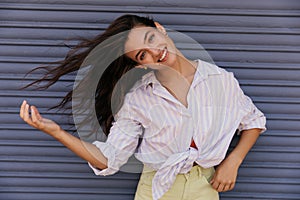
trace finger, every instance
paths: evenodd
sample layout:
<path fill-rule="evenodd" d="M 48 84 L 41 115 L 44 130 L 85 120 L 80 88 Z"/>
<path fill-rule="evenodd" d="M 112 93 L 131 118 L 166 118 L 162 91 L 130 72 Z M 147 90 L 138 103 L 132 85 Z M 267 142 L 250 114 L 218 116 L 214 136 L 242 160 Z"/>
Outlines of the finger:
<path fill-rule="evenodd" d="M 224 192 L 230 190 L 231 184 L 226 184 L 224 187 L 224 191 L 223 189 Z"/>
<path fill-rule="evenodd" d="M 235 183 L 232 183 L 229 188 L 229 190 L 233 190 L 235 186 Z"/>
<path fill-rule="evenodd" d="M 35 111 L 33 107 L 34 106 L 30 106 L 31 112 L 32 122 L 37 125 L 39 125 L 40 121 L 38 119 Z"/>
<path fill-rule="evenodd" d="M 212 185 L 212 187 L 216 190 L 217 190 L 219 185 L 220 185 L 220 183 L 216 181 L 214 181 Z"/>
<path fill-rule="evenodd" d="M 26 100 L 23 100 L 23 101 L 20 107 L 20 116 L 23 120 L 24 113 L 24 109 L 26 104 Z"/>
<path fill-rule="evenodd" d="M 222 184 L 219 184 L 218 188 L 217 186 L 217 191 L 220 192 L 222 192 L 224 189 L 224 184 L 220 183 Z"/>
<path fill-rule="evenodd" d="M 29 118 L 29 106 L 26 102 L 24 109 L 24 115 L 23 116 L 25 122 L 26 120 L 26 123 Z"/>
<path fill-rule="evenodd" d="M 215 181 L 216 173 L 215 172 L 210 182 L 211 186 Z"/>
<path fill-rule="evenodd" d="M 27 104 L 25 105 L 24 114 L 24 121 L 30 125 L 32 126 L 33 125 L 29 112 L 29 104 Z"/>
<path fill-rule="evenodd" d="M 36 119 L 40 121 L 42 120 L 42 116 L 40 114 L 38 110 L 35 106 L 31 106 L 32 112 L 33 113 L 34 113 Z"/>

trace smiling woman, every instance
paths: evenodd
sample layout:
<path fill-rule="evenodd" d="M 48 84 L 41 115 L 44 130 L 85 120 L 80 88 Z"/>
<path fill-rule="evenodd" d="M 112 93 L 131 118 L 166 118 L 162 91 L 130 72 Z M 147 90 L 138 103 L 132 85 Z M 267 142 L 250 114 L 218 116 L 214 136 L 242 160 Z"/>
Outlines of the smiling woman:
<path fill-rule="evenodd" d="M 87 115 L 82 123 L 90 121 L 94 116 L 107 136 L 106 142 L 96 141 L 92 143 L 86 142 L 62 130 L 60 126 L 53 121 L 40 116 L 38 109 L 24 101 L 20 109 L 20 117 L 30 125 L 52 136 L 89 163 L 96 175 L 108 175 L 116 173 L 132 154 L 145 165 L 135 195 L 135 200 L 166 199 L 193 199 L 214 200 L 219 199 L 218 192 L 224 192 L 234 188 L 238 169 L 246 155 L 265 128 L 266 119 L 261 111 L 257 109 L 249 97 L 245 96 L 233 74 L 224 70 L 213 64 L 200 60 L 189 60 L 178 50 L 162 25 L 148 18 L 134 15 L 124 15 L 115 20 L 103 33 L 91 40 L 80 43 L 73 50 L 69 52 L 65 60 L 56 63 L 58 67 L 49 70 L 45 77 L 32 83 L 36 84 L 42 81 L 49 81 L 47 87 L 53 84 L 63 75 L 79 70 L 87 58 L 97 57 L 97 64 L 102 67 L 106 67 L 105 63 L 111 55 L 118 56 L 104 70 L 96 89 L 93 95 L 96 115 Z M 113 91 L 123 76 L 131 70 L 147 67 L 151 69 L 131 85 L 118 90 L 121 94 L 115 110 L 112 109 L 114 95 Z M 64 106 L 69 102 L 75 100 L 72 94 L 77 87 L 91 90 L 86 81 L 75 86 L 74 90 L 70 91 L 59 106 Z M 231 153 L 226 157 L 226 153 L 237 128 L 241 134 L 240 141 Z M 87 74 L 98 77 L 98 68 L 94 67 Z M 100 52 L 96 51 L 100 47 Z"/>
<path fill-rule="evenodd" d="M 160 24 L 156 22 L 157 29 L 149 27 L 137 27 L 130 31 L 127 42 L 125 44 L 125 49 L 126 55 L 137 62 L 141 64 L 153 63 L 160 62 L 171 66 L 173 65 L 172 60 L 174 61 L 171 56 L 167 63 L 167 59 L 170 53 L 174 55 L 180 54 L 176 48 L 172 40 L 167 36 L 166 31 Z"/>

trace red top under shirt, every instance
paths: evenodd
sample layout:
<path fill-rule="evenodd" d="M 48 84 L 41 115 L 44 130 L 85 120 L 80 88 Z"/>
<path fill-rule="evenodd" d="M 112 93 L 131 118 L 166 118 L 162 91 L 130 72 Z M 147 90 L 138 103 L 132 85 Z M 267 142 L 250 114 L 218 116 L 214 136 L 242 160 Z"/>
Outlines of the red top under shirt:
<path fill-rule="evenodd" d="M 198 149 L 193 139 L 190 146 L 191 147 L 192 147 L 196 149 Z"/>

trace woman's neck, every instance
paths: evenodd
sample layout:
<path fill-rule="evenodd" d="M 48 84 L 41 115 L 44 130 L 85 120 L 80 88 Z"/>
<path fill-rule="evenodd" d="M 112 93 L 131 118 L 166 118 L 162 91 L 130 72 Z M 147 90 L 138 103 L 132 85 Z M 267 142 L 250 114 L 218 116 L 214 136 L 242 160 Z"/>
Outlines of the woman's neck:
<path fill-rule="evenodd" d="M 162 84 L 165 83 L 175 82 L 179 79 L 181 79 L 182 81 L 183 78 L 187 80 L 191 80 L 195 73 L 197 64 L 195 61 L 191 61 L 185 58 L 185 57 L 181 57 L 177 59 L 176 63 L 172 66 L 171 67 L 167 66 L 163 68 L 156 71 L 155 70 L 156 77 Z"/>

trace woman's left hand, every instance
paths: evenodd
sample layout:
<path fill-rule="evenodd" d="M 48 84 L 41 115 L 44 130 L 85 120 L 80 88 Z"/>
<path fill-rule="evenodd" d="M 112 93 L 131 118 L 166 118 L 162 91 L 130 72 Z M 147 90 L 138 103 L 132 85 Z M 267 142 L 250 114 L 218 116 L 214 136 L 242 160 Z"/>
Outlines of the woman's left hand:
<path fill-rule="evenodd" d="M 214 189 L 218 191 L 219 192 L 225 192 L 233 189 L 234 188 L 240 164 L 241 163 L 239 159 L 234 157 L 235 156 L 228 156 L 216 169 L 216 171 L 210 183 Z"/>

